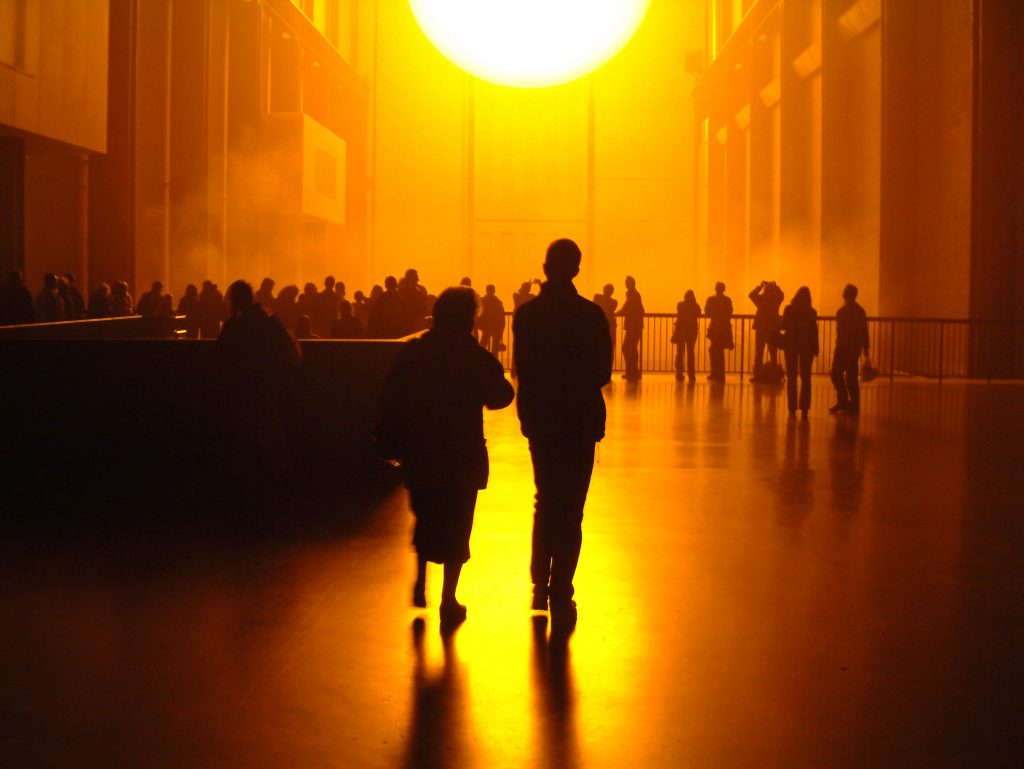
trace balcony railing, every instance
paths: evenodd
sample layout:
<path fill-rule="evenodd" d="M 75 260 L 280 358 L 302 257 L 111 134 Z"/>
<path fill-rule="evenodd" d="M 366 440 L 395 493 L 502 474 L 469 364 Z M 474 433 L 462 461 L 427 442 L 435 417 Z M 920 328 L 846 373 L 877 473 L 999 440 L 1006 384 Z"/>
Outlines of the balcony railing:
<path fill-rule="evenodd" d="M 883 376 L 914 376 L 934 378 L 1024 379 L 1024 321 L 994 320 L 920 319 L 877 317 L 868 319 L 871 360 Z M 641 370 L 648 372 L 675 372 L 676 345 L 670 343 L 676 315 L 665 313 L 646 314 L 641 344 Z M 726 373 L 748 373 L 752 371 L 755 354 L 755 336 L 752 326 L 754 315 L 734 315 L 732 322 L 735 349 L 726 352 Z M 835 338 L 835 317 L 819 317 L 820 352 L 814 363 L 813 372 L 823 374 L 830 372 Z M 708 372 L 709 364 L 706 335 L 707 319 L 701 316 L 695 353 L 697 372 Z M 506 349 L 498 357 L 507 369 L 510 365 L 512 350 L 511 313 L 506 313 L 506 326 L 503 338 Z M 624 368 L 621 350 L 623 330 L 619 321 L 612 368 L 618 372 Z"/>

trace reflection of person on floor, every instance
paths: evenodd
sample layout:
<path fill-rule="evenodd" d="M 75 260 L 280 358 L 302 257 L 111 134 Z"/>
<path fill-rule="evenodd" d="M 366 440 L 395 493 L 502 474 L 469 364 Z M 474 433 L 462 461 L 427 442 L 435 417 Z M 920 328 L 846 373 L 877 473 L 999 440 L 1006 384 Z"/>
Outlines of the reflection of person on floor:
<path fill-rule="evenodd" d="M 831 371 L 831 378 L 837 393 L 837 403 L 829 409 L 832 413 L 847 412 L 855 415 L 859 413 L 859 400 L 858 363 L 862 350 L 866 357 L 869 350 L 869 335 L 865 310 L 855 301 L 859 291 L 856 286 L 849 284 L 843 290 L 844 305 L 836 311 L 836 340 Z"/>
<path fill-rule="evenodd" d="M 686 374 L 691 382 L 695 380 L 695 344 L 698 333 L 699 317 L 701 313 L 701 309 L 692 290 L 687 290 L 684 295 L 684 299 L 677 304 L 677 313 L 671 343 L 678 345 L 675 360 L 676 380 L 682 380 Z"/>
<path fill-rule="evenodd" d="M 528 438 L 537 489 L 532 544 L 533 609 L 542 611 L 550 607 L 553 621 L 571 623 L 576 617 L 573 582 L 581 547 L 583 510 L 593 468 L 596 443 L 604 437 L 605 406 L 601 391 L 611 376 L 611 348 L 607 322 L 599 306 L 579 296 L 571 280 L 579 273 L 581 253 L 576 243 L 563 238 L 549 245 L 544 266 L 547 278 L 537 299 L 520 307 L 513 319 L 514 356 L 520 383 L 517 405 L 523 434 Z"/>
<path fill-rule="evenodd" d="M 715 285 L 715 294 L 707 299 L 705 304 L 704 313 L 709 319 L 706 335 L 709 340 L 710 371 L 708 379 L 717 382 L 725 382 L 725 351 L 734 349 L 731 321 L 733 314 L 732 299 L 725 295 L 725 284 L 718 281 Z"/>
<path fill-rule="evenodd" d="M 576 767 L 580 765 L 578 730 L 576 707 L 577 696 L 571 660 L 569 641 L 574 629 L 571 625 L 556 625 L 547 634 L 547 617 L 537 614 L 533 619 L 532 637 L 533 649 L 532 678 L 537 715 L 536 719 L 540 738 L 537 745 L 539 755 L 534 765 L 552 767 Z"/>
<path fill-rule="evenodd" d="M 625 280 L 626 292 L 625 302 L 617 314 L 623 317 L 623 328 L 624 332 L 622 348 L 625 370 L 623 377 L 628 381 L 638 381 L 641 377 L 641 372 L 639 360 L 639 349 L 644 321 L 645 312 L 640 294 L 636 289 L 636 283 L 633 277 L 627 276 Z"/>
<path fill-rule="evenodd" d="M 766 346 L 773 369 L 777 364 L 777 349 L 770 341 L 772 333 L 778 328 L 781 321 L 779 310 L 785 295 L 774 281 L 763 281 L 748 294 L 756 309 L 753 325 L 755 333 L 755 352 L 753 366 L 753 380 L 758 381 L 761 377 L 761 372 Z"/>
<path fill-rule="evenodd" d="M 440 613 L 443 621 L 456 622 L 464 618 L 467 610 L 455 597 L 462 566 L 470 557 L 469 542 L 478 490 L 487 487 L 488 459 L 483 432 L 482 407 L 501 409 L 510 404 L 515 394 L 499 362 L 478 345 L 472 335 L 477 301 L 470 288 L 450 288 L 441 293 L 433 309 L 433 327 L 428 333 L 403 345 L 386 379 L 381 400 L 381 420 L 377 434 L 379 450 L 386 457 L 400 461 L 416 522 L 413 543 L 417 553 L 417 575 L 413 593 L 413 605 L 425 607 L 426 562 L 444 564 L 444 576 Z"/>
<path fill-rule="evenodd" d="M 794 416 L 798 406 L 806 420 L 811 400 L 811 370 L 814 357 L 818 355 L 819 347 L 817 312 L 813 307 L 810 291 L 806 286 L 801 286 L 783 312 L 781 327 L 784 334 L 784 344 L 786 367 L 788 410 L 790 415 Z M 797 379 L 799 375 L 799 400 L 797 392 Z"/>
<path fill-rule="evenodd" d="M 473 731 L 466 712 L 465 677 L 456 652 L 454 627 L 441 633 L 442 661 L 440 666 L 429 665 L 425 645 L 426 625 L 422 617 L 417 617 L 412 624 L 412 635 L 414 655 L 412 713 L 404 764 L 407 769 L 448 766 L 457 767 L 468 765 Z"/>

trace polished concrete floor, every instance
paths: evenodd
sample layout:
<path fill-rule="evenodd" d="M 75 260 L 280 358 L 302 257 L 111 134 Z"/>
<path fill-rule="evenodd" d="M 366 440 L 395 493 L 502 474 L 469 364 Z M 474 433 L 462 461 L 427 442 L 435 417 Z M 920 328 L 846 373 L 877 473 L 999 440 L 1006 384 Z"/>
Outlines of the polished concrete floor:
<path fill-rule="evenodd" d="M 512 409 L 487 415 L 492 486 L 480 496 L 472 548 L 460 591 L 470 616 L 454 633 L 442 634 L 433 608 L 419 613 L 408 605 L 413 565 L 408 507 L 400 490 L 365 515 L 327 504 L 323 516 L 357 521 L 309 537 L 45 540 L 8 537 L 0 562 L 0 767 L 431 767 L 1024 767 L 1024 386 L 921 382 L 871 383 L 859 419 L 830 417 L 828 380 L 817 379 L 809 422 L 789 421 L 781 393 L 731 381 L 721 388 L 650 375 L 637 387 L 617 381 L 608 389 L 609 419 L 588 502 L 577 588 L 580 618 L 572 635 L 554 633 L 529 608 L 528 560 L 532 486 L 529 457 Z M 428 597 L 435 606 L 441 575 L 429 573 Z"/>

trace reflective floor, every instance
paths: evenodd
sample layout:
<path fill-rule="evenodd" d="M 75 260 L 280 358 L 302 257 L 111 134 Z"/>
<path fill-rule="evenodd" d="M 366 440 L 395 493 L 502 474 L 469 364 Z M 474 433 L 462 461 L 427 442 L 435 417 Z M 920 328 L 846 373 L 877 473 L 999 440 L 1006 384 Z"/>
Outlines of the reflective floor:
<path fill-rule="evenodd" d="M 435 611 L 410 609 L 410 517 L 403 492 L 394 493 L 358 526 L 307 539 L 175 542 L 5 543 L 0 565 L 0 767 L 35 767 L 1017 767 L 1024 765 L 1024 448 L 1024 386 L 921 382 L 871 383 L 859 419 L 829 416 L 830 387 L 817 379 L 809 422 L 789 421 L 782 393 L 731 381 L 721 388 L 650 375 L 637 387 L 617 381 L 608 389 L 609 435 L 601 445 L 584 524 L 584 548 L 576 583 L 580 617 L 574 633 L 552 635 L 543 617 L 529 612 L 528 569 L 532 484 L 528 454 L 512 409 L 487 415 L 492 486 L 480 496 L 471 550 L 460 590 L 470 618 L 452 634 L 441 635 Z M 441 573 L 430 571 L 427 597 L 436 607 Z M 324 516 L 348 516 L 341 503 Z"/>

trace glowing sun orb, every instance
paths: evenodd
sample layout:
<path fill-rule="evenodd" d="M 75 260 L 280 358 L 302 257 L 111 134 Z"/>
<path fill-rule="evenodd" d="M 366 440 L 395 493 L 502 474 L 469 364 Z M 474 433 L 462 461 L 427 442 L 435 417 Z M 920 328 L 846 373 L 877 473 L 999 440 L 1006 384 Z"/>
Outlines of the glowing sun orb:
<path fill-rule="evenodd" d="M 426 36 L 450 61 L 476 77 L 506 86 L 532 88 L 551 86 L 570 81 L 592 72 L 616 55 L 634 34 L 645 16 L 650 0 L 409 0 L 412 11 Z"/>

